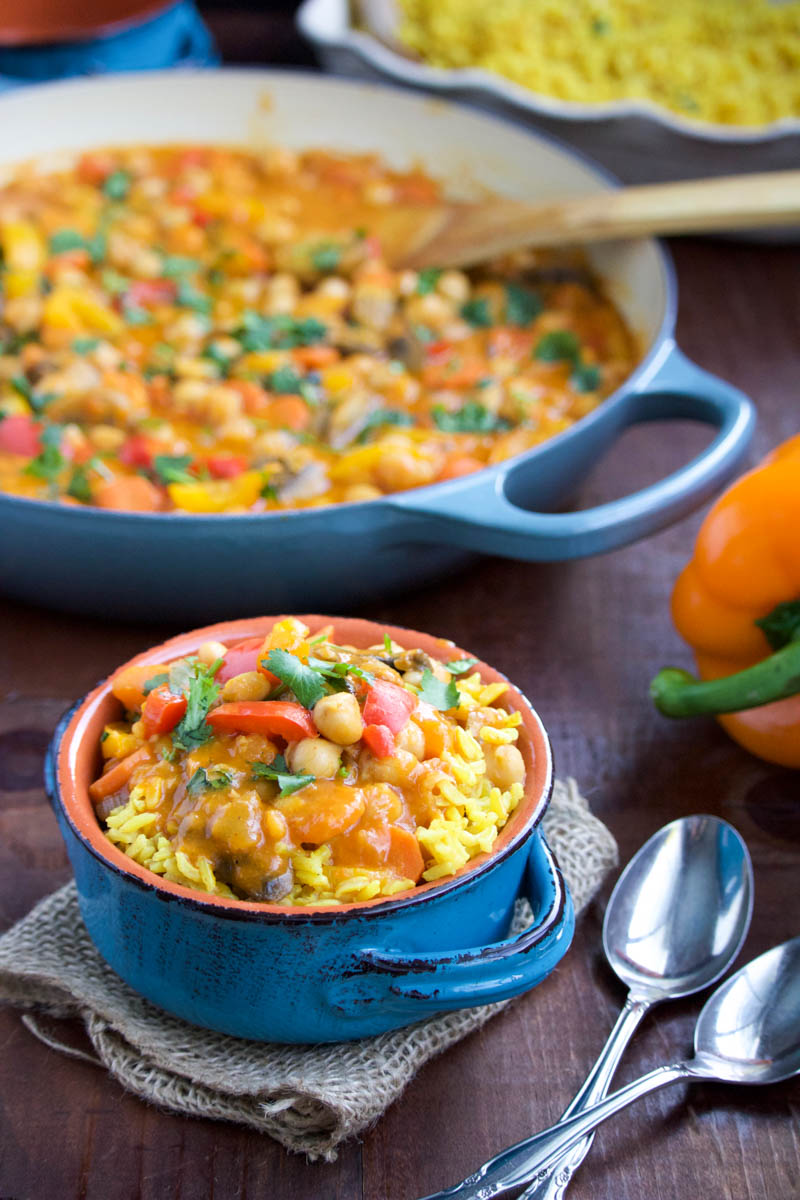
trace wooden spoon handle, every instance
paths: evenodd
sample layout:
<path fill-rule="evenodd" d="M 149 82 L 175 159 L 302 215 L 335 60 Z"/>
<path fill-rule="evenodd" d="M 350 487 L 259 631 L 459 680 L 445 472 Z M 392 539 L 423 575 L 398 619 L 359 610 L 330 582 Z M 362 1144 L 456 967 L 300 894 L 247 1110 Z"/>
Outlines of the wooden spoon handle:
<path fill-rule="evenodd" d="M 417 268 L 428 266 L 467 266 L 520 248 L 557 246 L 656 234 L 678 234 L 738 230 L 767 225 L 800 224 L 800 170 L 795 170 L 615 189 L 533 206 L 502 198 L 475 204 L 449 204 L 421 219 L 414 245 L 404 257 L 404 264 Z"/>

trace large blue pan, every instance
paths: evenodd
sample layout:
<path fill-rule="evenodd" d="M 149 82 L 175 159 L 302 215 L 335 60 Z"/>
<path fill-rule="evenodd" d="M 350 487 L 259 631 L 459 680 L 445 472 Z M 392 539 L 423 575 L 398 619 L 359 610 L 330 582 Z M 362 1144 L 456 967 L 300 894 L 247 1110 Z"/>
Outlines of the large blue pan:
<path fill-rule="evenodd" d="M 567 431 L 525 454 L 467 477 L 376 500 L 279 514 L 226 516 L 125 514 L 0 496 L 0 581 L 6 594 L 54 607 L 119 618 L 197 620 L 228 614 L 303 609 L 342 610 L 384 593 L 441 577 L 479 551 L 531 561 L 567 559 L 607 551 L 652 533 L 697 507 L 735 471 L 755 424 L 752 405 L 741 392 L 690 363 L 675 346 L 673 335 L 677 298 L 672 262 L 659 243 L 643 240 L 597 247 L 591 259 L 645 349 L 640 366 L 605 404 Z M 455 186 L 487 187 L 520 198 L 544 198 L 599 190 L 613 186 L 597 168 L 550 141 L 484 114 L 388 88 L 295 73 L 256 71 L 139 74 L 20 90 L 0 99 L 0 163 L 99 144 L 160 141 L 275 142 L 295 147 L 324 145 L 344 150 L 377 150 L 397 165 L 417 161 Z M 704 452 L 676 473 L 628 497 L 582 512 L 554 513 L 612 442 L 631 424 L 675 418 L 699 420 L 717 431 Z"/>

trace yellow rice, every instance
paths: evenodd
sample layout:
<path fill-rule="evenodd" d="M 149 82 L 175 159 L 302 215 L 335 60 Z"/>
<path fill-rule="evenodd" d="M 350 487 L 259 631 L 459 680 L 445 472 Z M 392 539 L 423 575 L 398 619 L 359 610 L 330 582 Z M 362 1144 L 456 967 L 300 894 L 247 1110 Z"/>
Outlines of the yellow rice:
<path fill-rule="evenodd" d="M 800 2 L 772 3 L 767 0 L 674 0 L 669 4 L 652 0 L 491 0 L 401 0 L 403 41 L 431 65 L 446 68 L 483 67 L 536 92 L 559 99 L 584 103 L 643 98 L 692 118 L 723 124 L 761 126 L 783 117 L 800 116 Z"/>
<path fill-rule="evenodd" d="M 521 713 L 498 708 L 492 710 L 492 724 L 481 727 L 479 739 L 460 726 L 455 736 L 459 753 L 444 751 L 444 767 L 432 790 L 439 811 L 428 827 L 419 827 L 416 832 L 426 866 L 422 876 L 425 881 L 442 880 L 480 854 L 490 851 L 499 833 L 525 793 L 519 782 L 504 791 L 488 782 L 482 744 L 507 744 L 518 740 Z M 198 890 L 230 898 L 236 898 L 228 886 L 216 879 L 211 862 L 202 854 L 193 860 L 186 852 L 174 849 L 165 831 L 158 828 L 159 815 L 156 810 L 162 797 L 162 780 L 151 777 L 132 789 L 128 801 L 108 814 L 105 832 L 110 841 L 136 862 L 168 880 Z M 349 903 L 393 895 L 415 887 L 413 880 L 387 880 L 381 873 L 338 867 L 333 875 L 329 866 L 331 851 L 325 844 L 314 850 L 298 849 L 290 855 L 295 876 L 292 890 L 282 903 L 296 905 Z M 457 681 L 461 701 L 454 715 L 464 721 L 471 711 L 494 704 L 508 688 L 504 683 L 483 685 L 478 673 Z"/>

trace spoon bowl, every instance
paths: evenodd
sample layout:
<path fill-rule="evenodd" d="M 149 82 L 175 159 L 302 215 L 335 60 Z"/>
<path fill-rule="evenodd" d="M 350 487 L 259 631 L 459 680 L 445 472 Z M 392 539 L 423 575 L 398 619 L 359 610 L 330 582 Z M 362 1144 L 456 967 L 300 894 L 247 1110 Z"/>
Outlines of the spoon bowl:
<path fill-rule="evenodd" d="M 677 819 L 661 829 L 641 848 L 622 873 L 609 900 L 603 927 L 603 947 L 610 966 L 636 997 L 654 1002 L 685 997 L 714 983 L 725 972 L 741 948 L 752 916 L 753 879 L 749 854 L 739 834 L 726 822 L 713 816 L 699 815 Z"/>
<path fill-rule="evenodd" d="M 735 1083 L 765 1084 L 783 1081 L 800 1072 L 800 936 L 761 955 L 743 968 L 717 989 L 704 1006 L 696 1024 L 694 1040 L 695 1058 L 690 1063 L 692 1073 L 700 1077 Z"/>

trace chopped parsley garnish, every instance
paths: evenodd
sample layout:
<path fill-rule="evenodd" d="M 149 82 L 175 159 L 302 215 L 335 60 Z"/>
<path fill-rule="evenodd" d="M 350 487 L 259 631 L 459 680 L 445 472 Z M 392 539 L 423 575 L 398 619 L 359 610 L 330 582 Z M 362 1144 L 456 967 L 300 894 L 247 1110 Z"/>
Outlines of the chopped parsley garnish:
<path fill-rule="evenodd" d="M 592 364 L 585 364 L 579 363 L 576 366 L 570 378 L 570 383 L 575 390 L 581 392 L 593 392 L 597 390 L 600 385 L 601 375 L 599 367 Z"/>
<path fill-rule="evenodd" d="M 194 675 L 190 681 L 186 692 L 187 702 L 186 713 L 172 734 L 173 746 L 186 751 L 190 751 L 210 740 L 214 733 L 206 720 L 209 709 L 219 695 L 219 686 L 213 679 L 223 659 L 219 659 L 206 667 L 196 664 L 191 665 Z M 169 685 L 172 691 L 172 679 Z"/>
<path fill-rule="evenodd" d="M 221 768 L 213 768 L 213 774 L 206 769 L 199 766 L 188 782 L 186 790 L 193 795 L 206 790 L 221 790 L 230 786 L 233 780 L 232 774 Z"/>
<path fill-rule="evenodd" d="M 103 193 L 110 199 L 116 201 L 120 201 L 125 200 L 128 196 L 130 191 L 132 180 L 131 175 L 126 171 L 122 169 L 117 169 L 109 174 L 106 178 L 102 186 Z"/>
<path fill-rule="evenodd" d="M 441 711 L 448 711 L 458 706 L 460 702 L 460 695 L 456 684 L 452 681 L 445 683 L 438 679 L 427 667 L 423 673 L 419 694 L 419 698 L 429 704 L 434 708 Z"/>
<path fill-rule="evenodd" d="M 192 464 L 193 460 L 191 456 L 187 455 L 178 456 L 156 455 L 153 460 L 153 469 L 163 484 L 196 482 L 196 476 L 190 473 L 187 468 Z"/>
<path fill-rule="evenodd" d="M 18 394 L 27 401 L 35 413 L 41 414 L 49 403 L 54 397 L 53 393 L 37 394 L 27 377 L 21 374 L 16 374 L 9 379 L 10 384 Z"/>
<path fill-rule="evenodd" d="M 60 445 L 62 430 L 60 426 L 53 425 L 44 429 L 40 436 L 42 447 L 41 452 L 29 462 L 25 468 L 26 473 L 52 484 L 66 465 L 66 460 L 60 451 Z"/>
<path fill-rule="evenodd" d="M 526 326 L 531 322 L 542 312 L 543 304 L 540 296 L 530 289 L 515 283 L 507 283 L 505 287 L 506 297 L 506 319 L 508 323 L 520 326 Z"/>
<path fill-rule="evenodd" d="M 300 375 L 291 367 L 285 365 L 277 368 L 268 375 L 266 383 L 269 390 L 279 394 L 300 394 L 302 382 Z"/>
<path fill-rule="evenodd" d="M 447 670 L 456 675 L 461 675 L 472 669 L 479 661 L 475 658 L 467 658 L 467 659 L 451 661 L 446 664 Z"/>
<path fill-rule="evenodd" d="M 314 268 L 321 273 L 332 273 L 338 268 L 342 255 L 342 247 L 333 242 L 321 242 L 311 250 L 311 261 Z"/>
<path fill-rule="evenodd" d="M 272 649 L 262 664 L 293 692 L 300 704 L 310 710 L 327 693 L 317 671 L 306 665 L 288 651 L 281 649 Z"/>
<path fill-rule="evenodd" d="M 186 280 L 181 278 L 178 283 L 175 299 L 175 303 L 180 306 L 205 315 L 209 314 L 213 305 L 211 298 L 200 292 Z"/>
<path fill-rule="evenodd" d="M 431 414 L 438 429 L 444 432 L 455 433 L 487 433 L 509 429 L 509 424 L 505 419 L 496 417 L 483 405 L 475 401 L 469 401 L 455 412 L 450 412 L 441 405 L 435 405 L 431 410 Z"/>
<path fill-rule="evenodd" d="M 326 326 L 315 318 L 294 318 L 285 314 L 278 314 L 268 317 L 252 312 L 245 312 L 243 316 L 241 325 L 234 335 L 246 352 L 255 352 L 272 349 L 288 349 L 316 344 L 324 340 L 327 332 Z"/>
<path fill-rule="evenodd" d="M 173 278 L 188 274 L 197 273 L 201 268 L 201 264 L 195 259 L 188 257 L 176 255 L 164 255 L 162 262 L 162 273 L 165 277 Z"/>
<path fill-rule="evenodd" d="M 142 691 L 145 697 L 153 690 L 163 685 L 168 683 L 169 675 L 165 672 L 151 677 L 145 681 Z"/>
<path fill-rule="evenodd" d="M 67 494 L 80 502 L 89 504 L 91 502 L 92 496 L 88 473 L 86 466 L 82 465 L 78 465 L 73 470 L 67 489 Z"/>
<path fill-rule="evenodd" d="M 87 354 L 96 349 L 101 343 L 101 339 L 94 337 L 76 337 L 71 344 L 71 348 L 77 353 L 82 355 Z"/>
<path fill-rule="evenodd" d="M 386 409 L 381 409 L 367 415 L 364 426 L 355 441 L 359 444 L 366 442 L 371 431 L 381 426 L 390 425 L 401 427 L 408 427 L 414 425 L 414 419 L 412 415 L 404 410 Z"/>
<path fill-rule="evenodd" d="M 578 338 L 573 332 L 566 330 L 555 330 L 544 334 L 535 347 L 533 353 L 534 357 L 545 362 L 567 361 L 577 364 L 580 360 L 580 344 Z"/>
<path fill-rule="evenodd" d="M 435 289 L 442 272 L 440 268 L 424 268 L 419 272 L 416 290 L 419 295 L 426 295 L 432 293 Z"/>
<path fill-rule="evenodd" d="M 49 240 L 49 252 L 55 255 L 79 249 L 87 250 L 93 263 L 98 263 L 104 258 L 106 250 L 106 240 L 104 234 L 98 233 L 91 237 L 86 237 L 75 230 L 69 229 L 63 229 L 54 233 Z"/>
<path fill-rule="evenodd" d="M 471 299 L 462 305 L 460 311 L 461 316 L 473 326 L 483 328 L 489 328 L 492 324 L 492 318 L 487 297 Z"/>
<path fill-rule="evenodd" d="M 290 771 L 283 756 L 278 753 L 269 765 L 262 762 L 251 762 L 253 781 L 266 780 L 275 781 L 278 785 L 280 798 L 290 795 L 311 783 L 315 782 L 315 776 L 308 774 L 295 774 Z"/>

